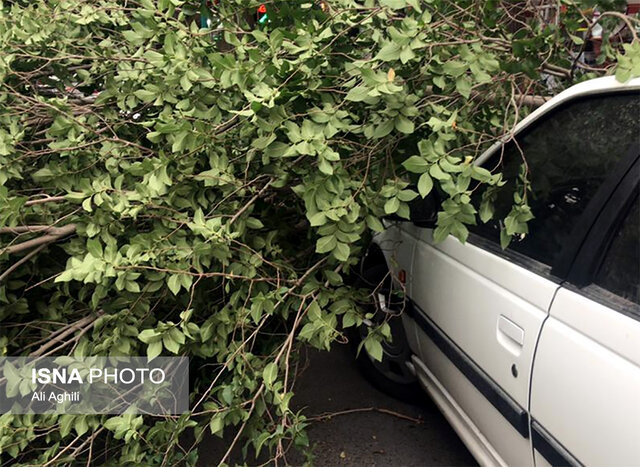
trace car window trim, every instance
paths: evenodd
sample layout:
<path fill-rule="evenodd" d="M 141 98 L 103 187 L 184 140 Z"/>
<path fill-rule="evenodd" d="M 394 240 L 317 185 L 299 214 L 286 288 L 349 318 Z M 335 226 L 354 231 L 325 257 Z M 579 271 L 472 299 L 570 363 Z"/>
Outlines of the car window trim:
<path fill-rule="evenodd" d="M 470 244 L 501 257 L 510 262 L 527 270 L 543 277 L 548 280 L 557 284 L 561 284 L 564 280 L 560 277 L 554 276 L 552 267 L 525 255 L 517 251 L 508 249 L 503 250 L 500 245 L 480 235 L 473 232 L 469 232 L 469 236 L 467 240 Z"/>
<path fill-rule="evenodd" d="M 640 157 L 637 157 L 625 176 L 615 190 L 591 227 L 575 259 L 567 277 L 567 282 L 581 289 L 591 284 L 614 237 L 620 224 L 626 216 L 631 205 L 635 200 L 640 188 Z"/>
<path fill-rule="evenodd" d="M 586 241 L 589 234 L 595 227 L 598 219 L 603 210 L 611 208 L 609 202 L 625 179 L 637 163 L 640 156 L 640 146 L 639 142 L 633 142 L 627 153 L 614 168 L 612 172 L 604 181 L 586 207 L 568 238 L 567 244 L 563 246 L 557 261 L 552 268 L 552 274 L 558 277 L 567 278 L 574 264 L 578 257 L 578 253 Z"/>
<path fill-rule="evenodd" d="M 635 320 L 640 321 L 640 305 L 630 301 L 598 285 L 593 283 L 583 287 L 579 287 L 567 282 L 562 286 L 566 289 L 583 296 L 588 299 L 598 303 Z M 615 299 L 608 298 L 608 295 L 614 295 Z"/>

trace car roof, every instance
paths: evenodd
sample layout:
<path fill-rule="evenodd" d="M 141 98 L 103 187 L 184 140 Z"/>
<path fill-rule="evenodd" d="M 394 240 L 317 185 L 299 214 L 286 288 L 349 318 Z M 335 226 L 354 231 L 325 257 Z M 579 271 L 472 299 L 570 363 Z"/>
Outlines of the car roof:
<path fill-rule="evenodd" d="M 568 100 L 577 97 L 603 93 L 613 91 L 640 91 L 640 78 L 635 78 L 623 83 L 619 81 L 613 76 L 608 76 L 590 80 L 574 85 L 555 96 L 534 111 L 526 117 L 515 126 L 514 130 L 495 143 L 480 156 L 475 162 L 476 165 L 480 165 L 498 148 L 511 139 L 513 135 L 517 134 L 534 121 L 547 112 Z"/>

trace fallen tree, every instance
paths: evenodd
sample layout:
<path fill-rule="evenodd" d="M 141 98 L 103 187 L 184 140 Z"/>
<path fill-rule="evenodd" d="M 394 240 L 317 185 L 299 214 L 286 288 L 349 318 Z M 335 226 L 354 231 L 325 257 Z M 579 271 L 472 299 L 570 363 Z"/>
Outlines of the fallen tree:
<path fill-rule="evenodd" d="M 372 232 L 381 230 L 383 215 L 408 216 L 410 201 L 437 188 L 449 199 L 437 235 L 467 238 L 466 224 L 476 222 L 479 206 L 472 206 L 469 194 L 471 179 L 483 186 L 499 186 L 501 175 L 473 167 L 474 157 L 496 140 L 507 138 L 516 122 L 551 95 L 576 80 L 611 72 L 619 49 L 605 37 L 600 65 L 586 66 L 572 57 L 582 48 L 578 30 L 591 20 L 575 2 L 564 2 L 551 21 L 539 2 L 382 0 L 266 3 L 268 20 L 257 24 L 251 19 L 258 4 L 239 0 L 220 3 L 215 31 L 199 28 L 200 3 L 177 0 L 2 1 L 0 21 L 0 342 L 2 355 L 184 355 L 210 363 L 197 373 L 190 413 L 177 417 L 118 417 L 94 415 L 0 416 L 0 453 L 22 464 L 55 465 L 73 461 L 152 464 L 194 464 L 205 429 L 217 435 L 231 429 L 234 440 L 219 461 L 226 463 L 235 444 L 247 442 L 283 461 L 290 446 L 306 446 L 305 416 L 290 409 L 299 345 L 327 348 L 342 335 L 342 329 L 362 323 L 357 294 L 345 284 Z M 617 72 L 623 80 L 638 72 L 638 42 L 627 47 Z M 386 331 L 374 328 L 365 344 L 375 354 Z M 514 208 L 511 225 L 525 223 L 525 200 Z M 604 26 L 617 24 L 617 15 L 602 16 Z M 554 76 L 553 87 L 539 78 Z M 183 441 L 188 431 L 196 442 Z"/>

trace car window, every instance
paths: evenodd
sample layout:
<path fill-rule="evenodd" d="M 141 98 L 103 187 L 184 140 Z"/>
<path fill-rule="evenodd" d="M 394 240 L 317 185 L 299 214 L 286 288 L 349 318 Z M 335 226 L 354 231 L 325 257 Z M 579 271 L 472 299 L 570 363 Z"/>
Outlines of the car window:
<path fill-rule="evenodd" d="M 495 215 L 488 223 L 472 227 L 472 232 L 499 244 L 500 220 L 505 218 L 513 205 L 514 192 L 523 193 L 518 176 L 523 170 L 528 170 L 531 187 L 527 195 L 534 217 L 529 223 L 529 234 L 513 239 L 508 248 L 546 265 L 552 266 L 562 250 L 580 216 L 606 178 L 640 135 L 640 96 L 636 93 L 626 93 L 586 97 L 573 101 L 553 110 L 526 129 L 487 162 L 485 168 L 502 170 L 507 182 L 497 193 L 495 200 Z M 475 193 L 478 203 L 482 193 Z"/>
<path fill-rule="evenodd" d="M 637 197 L 625 219 L 620 226 L 611 243 L 600 268 L 595 277 L 594 283 L 609 292 L 621 298 L 640 305 L 640 197 Z"/>

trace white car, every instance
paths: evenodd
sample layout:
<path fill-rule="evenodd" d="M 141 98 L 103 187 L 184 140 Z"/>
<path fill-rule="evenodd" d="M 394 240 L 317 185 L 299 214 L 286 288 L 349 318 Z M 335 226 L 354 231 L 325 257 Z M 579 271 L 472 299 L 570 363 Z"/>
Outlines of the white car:
<path fill-rule="evenodd" d="M 477 162 L 489 169 L 497 168 L 511 178 L 496 198 L 496 219 L 470 228 L 471 233 L 465 245 L 451 236 L 441 243 L 433 243 L 433 221 L 424 218 L 412 222 L 386 221 L 387 230 L 375 237 L 362 265 L 361 280 L 374 289 L 376 319 L 388 319 L 394 340 L 384 346 L 383 362 L 376 362 L 363 350 L 360 358 L 369 377 L 382 388 L 401 397 L 411 394 L 417 383 L 433 398 L 480 465 L 539 466 L 549 465 L 640 466 L 640 78 L 621 84 L 611 76 L 580 83 L 555 97 L 524 119 L 516 129 L 515 139 L 525 156 L 533 181 L 530 202 L 535 219 L 529 222 L 530 233 L 503 250 L 499 240 L 500 222 L 512 206 L 514 183 L 523 160 L 513 141 L 490 148 Z M 407 298 L 394 304 L 392 289 L 404 289 Z M 428 197 L 422 211 L 433 211 L 433 200 Z"/>

